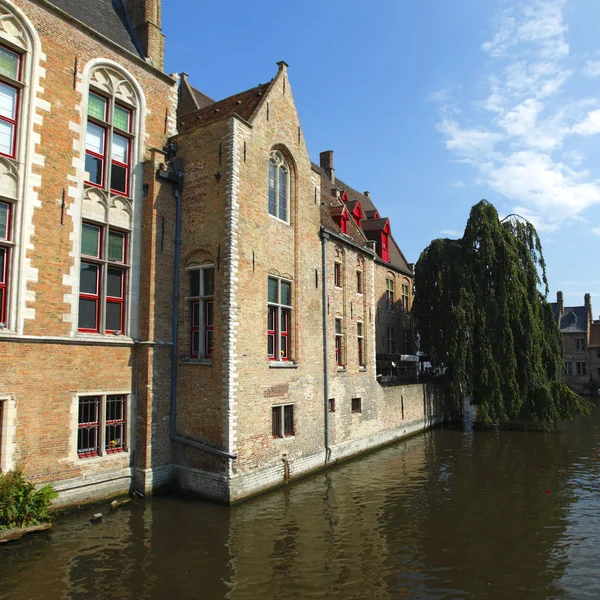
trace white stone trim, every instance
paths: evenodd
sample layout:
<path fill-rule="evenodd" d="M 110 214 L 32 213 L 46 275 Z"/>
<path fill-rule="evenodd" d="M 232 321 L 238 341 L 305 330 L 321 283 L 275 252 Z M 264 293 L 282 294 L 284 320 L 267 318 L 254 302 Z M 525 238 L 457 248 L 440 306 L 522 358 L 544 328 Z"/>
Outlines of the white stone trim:
<path fill-rule="evenodd" d="M 5 472 L 14 468 L 15 464 L 14 458 L 16 453 L 16 437 L 17 409 L 16 402 L 13 396 L 0 394 L 0 403 L 4 403 L 2 416 L 4 416 L 0 422 L 0 440 L 1 444 L 0 451 L 0 472 Z"/>
<path fill-rule="evenodd" d="M 237 289 L 238 285 L 239 259 L 238 235 L 239 223 L 239 193 L 240 145 L 241 124 L 235 119 L 231 119 L 228 145 L 230 168 L 227 179 L 227 206 L 226 210 L 228 245 L 226 266 L 227 272 L 227 282 L 223 289 L 228 294 L 224 303 L 227 313 L 224 329 L 224 371 L 223 400 L 226 408 L 224 412 L 224 422 L 227 438 L 226 443 L 227 453 L 236 454 L 237 442 L 237 400 L 238 380 L 237 365 L 239 361 L 237 353 L 237 339 L 239 324 L 239 311 Z M 232 461 L 228 461 L 228 467 L 230 475 L 233 471 Z"/>
<path fill-rule="evenodd" d="M 69 128 L 80 138 L 73 143 L 75 152 L 72 165 L 76 172 L 76 177 L 72 181 L 67 194 L 71 201 L 66 212 L 73 220 L 73 230 L 70 236 L 72 244 L 70 255 L 73 261 L 69 274 L 63 274 L 63 284 L 72 290 L 64 295 L 64 303 L 70 306 L 70 312 L 63 314 L 63 321 L 71 324 L 71 335 L 76 336 L 78 332 L 78 314 L 81 226 L 83 197 L 85 192 L 84 179 L 85 144 L 85 127 L 87 120 L 88 91 L 93 73 L 99 69 L 105 72 L 117 72 L 123 79 L 117 86 L 125 86 L 134 99 L 128 101 L 135 106 L 134 147 L 131 153 L 131 209 L 133 214 L 129 239 L 130 255 L 130 263 L 127 289 L 125 334 L 134 339 L 138 336 L 139 318 L 138 312 L 140 281 L 140 266 L 143 182 L 143 166 L 147 136 L 145 125 L 145 118 L 149 113 L 144 92 L 134 75 L 121 65 L 107 58 L 96 58 L 86 63 L 81 75 L 77 75 L 76 89 L 81 95 L 81 103 L 75 107 L 80 116 L 80 123 L 69 122 Z M 107 192 L 108 204 L 113 202 Z"/>

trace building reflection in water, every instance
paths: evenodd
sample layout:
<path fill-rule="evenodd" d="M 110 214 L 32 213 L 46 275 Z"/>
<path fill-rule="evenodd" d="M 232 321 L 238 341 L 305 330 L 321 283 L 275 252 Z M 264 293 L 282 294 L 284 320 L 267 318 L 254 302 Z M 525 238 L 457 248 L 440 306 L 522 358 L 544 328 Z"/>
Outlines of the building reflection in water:
<path fill-rule="evenodd" d="M 597 410 L 594 416 L 562 428 L 565 433 L 440 430 L 411 439 L 231 508 L 178 497 L 160 497 L 132 503 L 110 514 L 105 506 L 62 516 L 50 533 L 25 538 L 12 546 L 0 547 L 0 597 L 13 600 L 58 598 L 221 599 L 232 600 L 330 598 L 398 599 L 403 598 L 547 598 L 575 592 L 599 579 L 600 571 L 592 559 L 600 536 L 584 530 L 599 519 L 600 503 L 596 484 L 600 470 L 600 416 Z M 94 525 L 87 519 L 96 509 L 106 513 L 101 523 Z"/>

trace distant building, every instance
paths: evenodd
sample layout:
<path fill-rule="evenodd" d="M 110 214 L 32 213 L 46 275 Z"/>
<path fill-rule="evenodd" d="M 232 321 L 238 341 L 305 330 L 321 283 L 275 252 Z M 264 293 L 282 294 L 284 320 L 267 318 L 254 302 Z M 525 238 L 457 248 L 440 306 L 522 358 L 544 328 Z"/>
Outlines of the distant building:
<path fill-rule="evenodd" d="M 600 383 L 600 320 L 593 320 L 591 298 L 587 292 L 584 296 L 584 306 L 565 307 L 563 294 L 560 290 L 557 294 L 557 302 L 552 304 L 554 315 L 563 336 L 564 356 L 564 370 L 562 380 L 578 392 L 593 392 L 593 382 Z"/>

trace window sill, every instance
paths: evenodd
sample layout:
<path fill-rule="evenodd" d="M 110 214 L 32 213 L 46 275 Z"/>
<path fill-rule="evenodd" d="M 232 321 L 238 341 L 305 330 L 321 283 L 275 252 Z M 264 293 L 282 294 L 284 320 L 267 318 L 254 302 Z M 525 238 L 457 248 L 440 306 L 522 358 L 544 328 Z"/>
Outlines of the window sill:
<path fill-rule="evenodd" d="M 290 226 L 290 223 L 287 221 L 283 220 L 276 216 L 269 213 L 269 217 L 270 217 L 276 221 L 284 225 Z"/>
<path fill-rule="evenodd" d="M 270 361 L 269 364 L 269 368 L 280 369 L 294 369 L 298 368 L 298 364 L 296 362 L 288 361 Z"/>
<path fill-rule="evenodd" d="M 364 373 L 368 372 L 368 371 L 367 367 L 359 367 L 358 372 L 360 373 Z"/>
<path fill-rule="evenodd" d="M 212 365 L 212 361 L 208 359 L 192 359 L 180 358 L 180 363 L 182 364 L 193 365 L 199 365 L 210 366 Z"/>
<path fill-rule="evenodd" d="M 120 457 L 129 457 L 129 450 L 127 449 L 117 451 L 107 451 L 102 455 L 91 456 L 87 457 L 83 457 L 77 456 L 77 464 L 94 464 L 98 462 L 116 460 Z"/>
<path fill-rule="evenodd" d="M 337 372 L 345 372 L 347 371 L 345 366 L 338 366 L 337 368 Z"/>
<path fill-rule="evenodd" d="M 273 436 L 273 441 L 281 441 L 295 439 L 295 434 L 293 435 L 286 435 L 282 437 L 280 436 Z"/>

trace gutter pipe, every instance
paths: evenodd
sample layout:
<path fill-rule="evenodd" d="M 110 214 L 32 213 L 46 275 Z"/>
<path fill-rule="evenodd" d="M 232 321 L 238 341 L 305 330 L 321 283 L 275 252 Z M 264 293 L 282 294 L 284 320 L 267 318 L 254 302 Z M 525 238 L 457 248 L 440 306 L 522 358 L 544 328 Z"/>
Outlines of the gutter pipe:
<path fill-rule="evenodd" d="M 329 398 L 328 363 L 329 351 L 328 345 L 327 292 L 327 273 L 326 269 L 327 261 L 326 243 L 330 235 L 321 229 L 322 253 L 322 309 L 323 331 L 323 354 L 324 376 L 323 384 L 324 390 L 324 426 L 325 462 L 326 466 L 331 456 L 331 449 L 329 443 L 329 406 L 328 402 Z"/>

